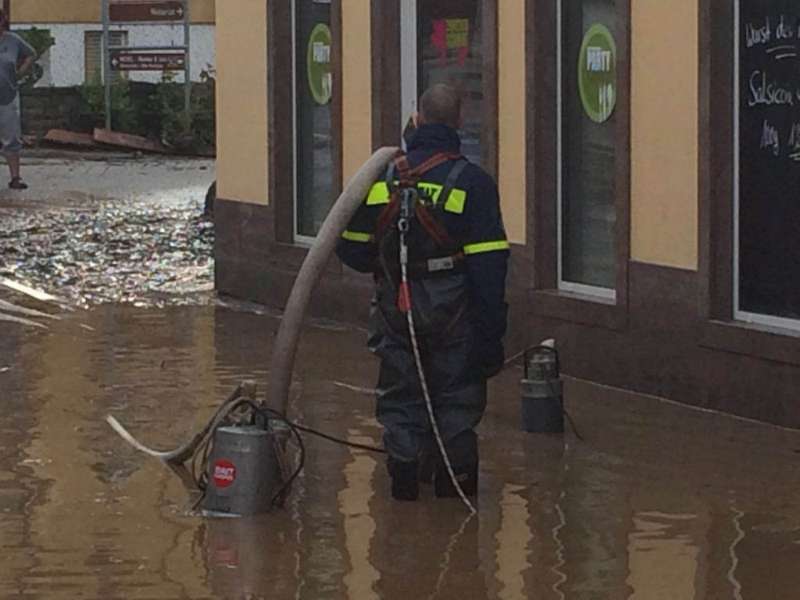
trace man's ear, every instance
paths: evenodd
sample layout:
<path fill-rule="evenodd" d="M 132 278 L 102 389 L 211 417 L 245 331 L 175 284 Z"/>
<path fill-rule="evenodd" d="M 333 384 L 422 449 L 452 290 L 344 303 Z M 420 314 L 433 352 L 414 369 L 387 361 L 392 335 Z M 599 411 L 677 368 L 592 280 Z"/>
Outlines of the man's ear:
<path fill-rule="evenodd" d="M 411 118 L 415 128 L 417 128 L 422 124 L 422 120 L 419 112 L 416 111 L 412 113 Z"/>

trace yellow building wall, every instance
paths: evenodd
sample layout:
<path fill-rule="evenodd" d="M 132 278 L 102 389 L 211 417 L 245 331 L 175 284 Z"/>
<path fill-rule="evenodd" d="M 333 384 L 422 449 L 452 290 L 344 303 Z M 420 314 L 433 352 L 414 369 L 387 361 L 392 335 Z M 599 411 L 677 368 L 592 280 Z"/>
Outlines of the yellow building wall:
<path fill-rule="evenodd" d="M 343 180 L 345 184 L 371 154 L 372 144 L 372 116 L 371 105 L 372 101 L 370 11 L 370 0 L 347 0 L 342 2 L 342 95 L 342 115 L 343 137 L 342 144 Z"/>
<path fill-rule="evenodd" d="M 11 0 L 11 13 L 14 22 L 35 23 L 93 23 L 101 21 L 101 0 Z M 215 23 L 215 7 L 214 0 L 191 0 L 190 7 L 190 17 L 194 23 Z M 230 1 L 235 4 L 235 0 Z"/>
<path fill-rule="evenodd" d="M 265 0 L 217 0 L 216 13 L 217 107 L 217 194 L 221 198 L 267 205 L 268 175 L 267 86 L 267 9 Z"/>
<path fill-rule="evenodd" d="M 639 0 L 632 3 L 632 29 L 631 166 L 632 171 L 631 208 L 631 253 L 634 260 L 667 266 L 696 270 L 698 257 L 697 220 L 698 188 L 698 68 L 698 0 Z M 684 33 L 676 38 L 676 32 Z"/>
<path fill-rule="evenodd" d="M 505 1 L 498 3 L 498 151 L 498 182 L 504 221 L 510 242 L 524 243 L 526 234 L 526 144 L 525 2 Z"/>

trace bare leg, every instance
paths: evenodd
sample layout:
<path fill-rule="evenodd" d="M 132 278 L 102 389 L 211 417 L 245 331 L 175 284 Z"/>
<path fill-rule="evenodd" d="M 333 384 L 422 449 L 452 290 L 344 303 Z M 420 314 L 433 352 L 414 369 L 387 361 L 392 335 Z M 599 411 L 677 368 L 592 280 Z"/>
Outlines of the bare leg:
<path fill-rule="evenodd" d="M 9 153 L 5 155 L 9 168 L 11 177 L 12 180 L 20 177 L 20 155 Z"/>
<path fill-rule="evenodd" d="M 27 189 L 28 186 L 20 179 L 20 153 L 5 153 L 4 155 L 8 164 L 11 176 L 11 180 L 9 184 L 9 187 L 16 190 L 22 190 Z"/>

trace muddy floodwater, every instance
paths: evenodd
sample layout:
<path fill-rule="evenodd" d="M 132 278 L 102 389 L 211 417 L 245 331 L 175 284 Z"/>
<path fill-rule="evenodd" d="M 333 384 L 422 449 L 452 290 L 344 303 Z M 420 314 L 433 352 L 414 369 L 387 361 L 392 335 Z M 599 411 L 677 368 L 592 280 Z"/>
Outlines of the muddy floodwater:
<path fill-rule="evenodd" d="M 458 500 L 436 500 L 427 487 L 417 503 L 395 503 L 388 498 L 388 476 L 381 456 L 307 437 L 308 463 L 284 509 L 258 518 L 207 520 L 188 513 L 196 495 L 160 463 L 128 448 L 103 420 L 113 414 L 149 445 L 168 448 L 195 431 L 240 380 L 254 377 L 264 389 L 271 339 L 279 321 L 274 314 L 221 304 L 152 308 L 108 304 L 61 314 L 46 330 L 0 322 L 0 598 L 83 599 L 282 598 L 625 599 L 655 600 L 790 599 L 800 595 L 800 434 L 573 381 L 566 385 L 567 406 L 584 439 L 523 434 L 519 429 L 519 368 L 510 369 L 492 383 L 489 411 L 480 429 L 482 457 L 478 516 L 469 520 Z M 322 322 L 307 329 L 299 354 L 290 414 L 305 424 L 357 442 L 380 443 L 370 393 L 377 366 L 363 347 L 365 333 L 357 329 Z"/>

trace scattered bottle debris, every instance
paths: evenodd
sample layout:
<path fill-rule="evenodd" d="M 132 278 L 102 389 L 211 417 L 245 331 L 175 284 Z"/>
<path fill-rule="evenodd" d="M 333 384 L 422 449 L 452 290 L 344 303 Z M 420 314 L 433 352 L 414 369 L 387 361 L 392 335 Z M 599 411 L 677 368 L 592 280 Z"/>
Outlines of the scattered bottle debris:
<path fill-rule="evenodd" d="M 161 204 L 149 203 L 122 205 L 118 202 L 102 202 L 92 207 L 12 212 L 4 214 L 0 222 L 0 277 L 56 295 L 79 307 L 108 303 L 127 303 L 143 307 L 204 303 L 213 287 L 213 223 L 201 217 L 202 209 L 194 202 Z"/>

